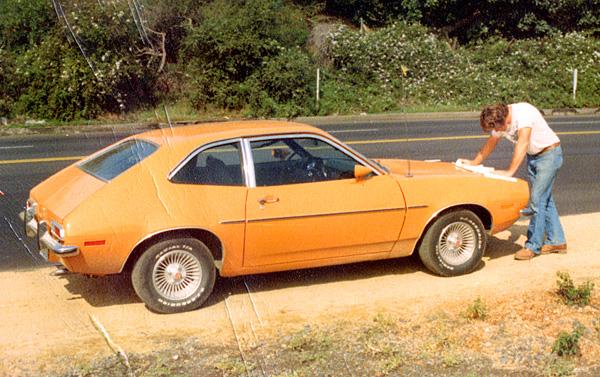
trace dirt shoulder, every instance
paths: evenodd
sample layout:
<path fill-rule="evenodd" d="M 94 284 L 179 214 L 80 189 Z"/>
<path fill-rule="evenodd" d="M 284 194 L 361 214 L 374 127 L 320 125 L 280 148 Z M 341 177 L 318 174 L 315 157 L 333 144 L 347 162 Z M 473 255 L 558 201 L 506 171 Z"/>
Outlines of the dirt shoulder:
<path fill-rule="evenodd" d="M 526 221 L 492 237 L 482 267 L 467 276 L 443 278 L 429 274 L 416 258 L 410 258 L 220 280 L 207 306 L 197 311 L 174 315 L 160 315 L 149 312 L 135 295 L 126 277 L 89 278 L 77 275 L 51 276 L 53 268 L 43 267 L 26 271 L 0 272 L 0 375 L 18 375 L 53 374 L 90 364 L 91 360 L 116 360 L 104 339 L 90 322 L 90 315 L 98 319 L 115 342 L 139 363 L 159 350 L 180 350 L 180 356 L 195 349 L 200 353 L 216 350 L 202 357 L 203 362 L 214 361 L 217 375 L 245 373 L 250 369 L 263 376 L 265 364 L 271 365 L 268 375 L 288 375 L 285 369 L 294 364 L 293 354 L 301 355 L 311 345 L 328 351 L 308 362 L 302 357 L 296 361 L 303 367 L 326 368 L 327 359 L 335 360 L 334 351 L 350 366 L 358 360 L 346 360 L 346 355 L 363 355 L 364 372 L 402 370 L 402 365 L 427 365 L 428 360 L 434 360 L 432 369 L 447 366 L 451 372 L 479 358 L 489 370 L 535 370 L 548 365 L 553 342 L 561 331 L 573 332 L 575 320 L 584 326 L 580 355 L 568 361 L 575 371 L 590 371 L 600 359 L 600 295 L 594 290 L 591 307 L 575 308 L 562 305 L 555 294 L 557 270 L 568 272 L 576 283 L 590 280 L 600 285 L 600 239 L 595 233 L 600 223 L 600 213 L 562 217 L 569 244 L 569 254 L 541 256 L 525 263 L 514 261 L 512 255 L 525 241 Z M 474 321 L 466 318 L 464 312 L 478 297 L 484 303 L 487 319 Z M 356 366 L 333 375 L 355 375 Z M 282 350 L 291 351 L 268 363 L 269 358 Z M 173 355 L 173 363 L 180 364 L 179 355 Z M 350 343 L 336 346 L 344 338 Z"/>

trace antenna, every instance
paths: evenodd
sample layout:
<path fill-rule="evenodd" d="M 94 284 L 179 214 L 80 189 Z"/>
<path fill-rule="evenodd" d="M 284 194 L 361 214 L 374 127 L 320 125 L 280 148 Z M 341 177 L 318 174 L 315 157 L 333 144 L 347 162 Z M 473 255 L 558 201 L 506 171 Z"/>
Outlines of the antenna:
<path fill-rule="evenodd" d="M 172 128 L 173 126 L 168 112 L 167 107 L 166 105 L 163 105 L 164 110 L 167 120 L 169 127 Z"/>
<path fill-rule="evenodd" d="M 413 177 L 412 173 L 411 172 L 411 162 L 410 157 L 409 159 L 407 155 L 407 173 L 404 175 L 407 177 Z M 406 117 L 404 117 L 405 133 L 405 140 L 408 147 L 408 141 L 409 143 L 408 136 L 408 127 Z"/>
<path fill-rule="evenodd" d="M 406 117 L 405 109 L 403 107 L 403 114 L 404 114 L 403 118 L 405 133 L 405 141 L 407 144 L 407 147 L 409 142 L 408 135 L 408 124 Z M 409 159 L 407 155 L 407 170 L 406 175 L 404 176 L 409 178 L 413 177 L 411 170 L 411 162 L 410 157 Z M 404 87 L 405 86 L 401 87 L 404 88 Z"/>

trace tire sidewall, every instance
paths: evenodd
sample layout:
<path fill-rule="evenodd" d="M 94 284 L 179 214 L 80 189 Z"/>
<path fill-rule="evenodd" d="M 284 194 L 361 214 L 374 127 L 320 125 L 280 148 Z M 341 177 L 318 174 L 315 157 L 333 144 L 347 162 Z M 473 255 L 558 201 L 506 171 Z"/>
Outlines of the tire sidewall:
<path fill-rule="evenodd" d="M 150 310 L 162 313 L 172 313 L 188 311 L 198 308 L 204 303 L 211 293 L 214 285 L 216 275 L 215 268 L 214 259 L 205 244 L 198 240 L 189 238 L 182 238 L 159 242 L 148 248 L 136 263 L 132 272 L 132 282 L 135 290 L 138 295 Z M 156 289 L 153 283 L 152 276 L 155 265 L 159 261 L 161 257 L 174 250 L 181 250 L 191 254 L 199 261 L 202 274 L 200 283 L 196 291 L 184 299 L 180 300 L 171 300 L 161 295 Z"/>

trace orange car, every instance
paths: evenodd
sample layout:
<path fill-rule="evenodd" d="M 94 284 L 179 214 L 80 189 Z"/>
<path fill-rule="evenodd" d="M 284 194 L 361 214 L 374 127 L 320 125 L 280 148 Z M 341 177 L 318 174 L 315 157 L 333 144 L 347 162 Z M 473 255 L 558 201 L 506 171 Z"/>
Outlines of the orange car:
<path fill-rule="evenodd" d="M 178 312 L 199 308 L 211 293 L 217 271 L 222 276 L 233 276 L 408 256 L 417 251 L 430 271 L 446 276 L 468 273 L 479 264 L 486 248 L 486 236 L 511 226 L 528 200 L 528 187 L 525 181 L 496 179 L 462 169 L 450 163 L 397 160 L 372 160 L 358 153 L 323 131 L 304 124 L 273 121 L 250 121 L 206 124 L 152 131 L 126 138 L 64 169 L 33 188 L 22 216 L 29 237 L 38 237 L 41 253 L 48 261 L 60 263 L 71 272 L 98 275 L 131 272 L 134 289 L 149 308 L 158 312 Z"/>

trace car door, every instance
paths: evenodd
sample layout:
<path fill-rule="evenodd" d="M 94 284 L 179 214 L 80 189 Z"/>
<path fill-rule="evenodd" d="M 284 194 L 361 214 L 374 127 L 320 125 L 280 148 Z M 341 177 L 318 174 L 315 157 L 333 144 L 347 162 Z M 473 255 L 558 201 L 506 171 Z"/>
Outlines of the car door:
<path fill-rule="evenodd" d="M 173 183 L 179 185 L 181 189 L 173 192 L 182 197 L 172 201 L 180 204 L 176 207 L 170 209 L 177 212 L 175 217 L 183 219 L 181 226 L 207 230 L 217 235 L 223 244 L 223 249 L 231 252 L 227 258 L 234 264 L 241 265 L 244 245 L 245 212 L 247 189 L 245 172 L 242 168 L 242 160 L 241 139 L 221 141 L 201 147 L 180 164 L 169 180 Z"/>
<path fill-rule="evenodd" d="M 364 180 L 354 179 L 354 168 L 356 164 L 366 165 L 364 161 L 329 140 L 315 135 L 299 135 L 253 139 L 248 142 L 255 180 L 253 187 L 249 188 L 246 207 L 246 228 L 244 262 L 246 267 L 340 258 L 349 258 L 365 259 L 365 254 L 372 254 L 374 258 L 390 252 L 399 235 L 405 217 L 405 205 L 402 193 L 396 181 L 389 175 L 375 172 Z"/>

